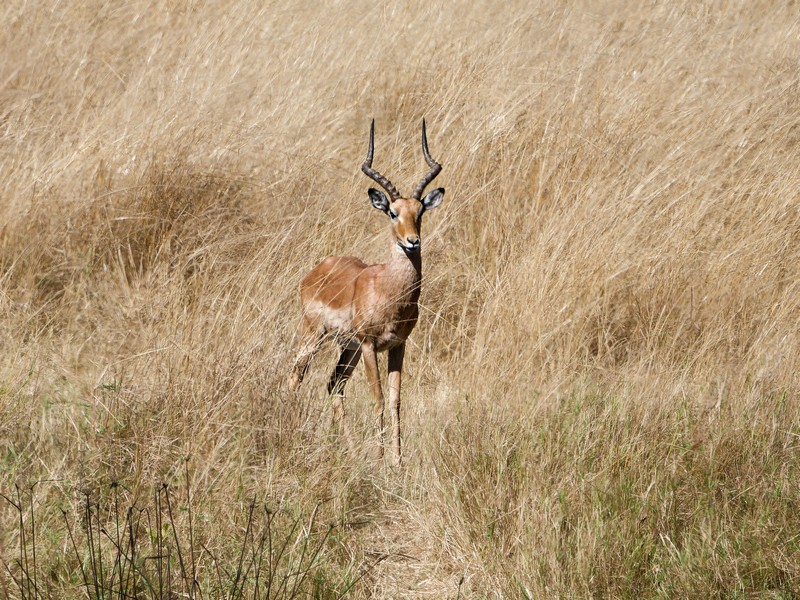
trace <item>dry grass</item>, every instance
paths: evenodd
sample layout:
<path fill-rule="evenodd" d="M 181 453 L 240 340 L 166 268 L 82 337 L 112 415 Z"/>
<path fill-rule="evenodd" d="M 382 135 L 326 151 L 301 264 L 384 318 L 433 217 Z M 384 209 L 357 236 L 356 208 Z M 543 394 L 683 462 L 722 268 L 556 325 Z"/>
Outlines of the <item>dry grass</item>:
<path fill-rule="evenodd" d="M 800 587 L 800 288 L 800 74 L 800 20 L 791 2 L 527 3 L 348 3 L 336 6 L 218 2 L 11 2 L 0 7 L 0 174 L 0 345 L 0 596 L 13 598 L 56 597 L 144 597 L 173 593 L 202 597 L 745 597 L 793 598 Z M 431 151 L 444 164 L 445 203 L 426 217 L 422 318 L 410 341 L 404 390 L 405 469 L 398 472 L 343 453 L 322 392 L 333 355 L 320 356 L 298 398 L 285 392 L 299 311 L 296 288 L 303 273 L 328 253 L 354 254 L 372 262 L 382 259 L 386 224 L 366 200 L 367 181 L 359 172 L 372 116 L 377 120 L 376 166 L 407 191 L 424 170 L 417 143 L 421 116 L 428 118 Z M 369 436 L 369 393 L 360 367 L 350 385 L 349 416 L 362 441 Z"/>

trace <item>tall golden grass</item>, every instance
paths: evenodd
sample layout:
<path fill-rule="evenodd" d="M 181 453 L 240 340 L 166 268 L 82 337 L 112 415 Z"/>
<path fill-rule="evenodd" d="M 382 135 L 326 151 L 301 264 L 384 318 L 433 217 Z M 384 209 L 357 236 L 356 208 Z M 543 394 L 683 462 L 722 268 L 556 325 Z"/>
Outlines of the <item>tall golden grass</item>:
<path fill-rule="evenodd" d="M 0 174 L 0 416 L 0 593 L 5 597 L 343 597 L 795 597 L 800 586 L 800 414 L 798 369 L 800 318 L 800 18 L 792 2 L 468 2 L 348 3 L 176 2 L 160 0 L 69 2 L 9 0 L 0 7 Z M 323 387 L 335 358 L 332 350 L 318 357 L 298 397 L 285 390 L 300 315 L 296 288 L 304 273 L 328 254 L 352 254 L 376 263 L 384 257 L 387 224 L 369 205 L 361 172 L 370 118 L 377 119 L 375 166 L 407 192 L 423 173 L 418 127 L 425 116 L 432 153 L 444 166 L 445 203 L 424 222 L 421 319 L 409 343 L 402 401 L 406 466 L 400 471 L 374 466 L 367 451 L 349 456 L 336 436 Z M 370 437 L 370 395 L 360 366 L 348 389 L 347 414 L 363 446 Z"/>

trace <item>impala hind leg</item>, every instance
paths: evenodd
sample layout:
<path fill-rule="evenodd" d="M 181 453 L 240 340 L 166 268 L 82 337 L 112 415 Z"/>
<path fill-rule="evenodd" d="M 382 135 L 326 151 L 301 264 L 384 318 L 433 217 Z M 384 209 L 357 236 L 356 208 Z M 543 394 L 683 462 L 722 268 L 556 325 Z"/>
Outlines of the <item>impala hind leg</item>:
<path fill-rule="evenodd" d="M 328 394 L 332 399 L 335 420 L 339 429 L 340 434 L 344 436 L 349 448 L 353 452 L 353 442 L 345 416 L 344 403 L 344 388 L 361 356 L 361 348 L 359 343 L 349 342 L 343 349 L 339 359 L 328 383 Z"/>
<path fill-rule="evenodd" d="M 304 336 L 304 340 L 297 354 L 289 381 L 290 390 L 296 391 L 302 382 L 308 369 L 310 361 L 319 350 L 325 337 L 324 333 L 308 331 Z"/>

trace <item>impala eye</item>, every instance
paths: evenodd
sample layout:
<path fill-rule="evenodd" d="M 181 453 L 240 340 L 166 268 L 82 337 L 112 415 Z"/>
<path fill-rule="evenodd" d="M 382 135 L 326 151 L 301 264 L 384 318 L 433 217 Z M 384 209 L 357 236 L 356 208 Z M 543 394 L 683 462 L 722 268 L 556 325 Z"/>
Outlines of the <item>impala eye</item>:
<path fill-rule="evenodd" d="M 388 212 L 388 213 L 391 219 L 393 220 L 397 218 L 398 216 L 398 214 L 393 211 L 390 208 Z"/>

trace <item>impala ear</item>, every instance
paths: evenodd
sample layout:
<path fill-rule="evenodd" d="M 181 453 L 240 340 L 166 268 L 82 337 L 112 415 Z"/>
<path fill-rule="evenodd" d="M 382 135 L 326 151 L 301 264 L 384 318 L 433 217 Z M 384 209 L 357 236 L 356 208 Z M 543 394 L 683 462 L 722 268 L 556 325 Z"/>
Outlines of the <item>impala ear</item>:
<path fill-rule="evenodd" d="M 373 188 L 369 188 L 368 193 L 372 204 L 375 208 L 387 213 L 389 208 L 389 201 L 384 193 L 380 191 Z"/>
<path fill-rule="evenodd" d="M 422 204 L 427 211 L 436 207 L 442 202 L 445 192 L 444 188 L 438 188 L 428 193 L 423 199 Z"/>

